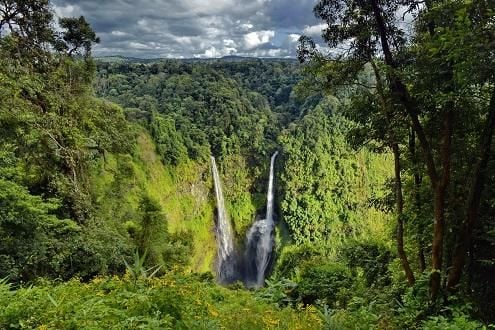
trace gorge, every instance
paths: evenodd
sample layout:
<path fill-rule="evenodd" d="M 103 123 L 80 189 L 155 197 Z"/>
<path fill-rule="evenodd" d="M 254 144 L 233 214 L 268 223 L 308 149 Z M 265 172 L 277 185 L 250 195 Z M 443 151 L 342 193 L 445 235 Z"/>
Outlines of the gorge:
<path fill-rule="evenodd" d="M 283 4 L 278 0 L 245 2 L 213 1 L 143 1 L 134 7 L 131 1 L 104 1 L 0 0 L 0 329 L 483 329 L 495 329 L 495 159 L 493 149 L 495 130 L 495 0 L 392 1 L 314 0 L 316 21 L 299 21 L 304 10 L 311 14 L 311 6 L 303 1 Z M 162 41 L 201 51 L 193 57 Z M 277 47 L 287 48 L 289 58 L 264 58 L 264 54 L 282 55 Z M 230 50 L 255 44 L 251 55 Z M 145 56 L 150 51 L 161 53 L 157 58 Z M 280 18 L 289 24 L 273 24 Z"/>

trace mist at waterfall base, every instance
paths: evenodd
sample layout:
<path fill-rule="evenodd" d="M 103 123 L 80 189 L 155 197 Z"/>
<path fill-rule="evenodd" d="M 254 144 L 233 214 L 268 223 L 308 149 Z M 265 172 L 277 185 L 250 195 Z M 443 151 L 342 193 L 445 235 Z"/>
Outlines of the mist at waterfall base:
<path fill-rule="evenodd" d="M 274 163 L 279 151 L 272 155 L 270 163 L 270 170 L 267 195 L 267 201 L 266 214 L 264 219 L 260 219 L 255 221 L 247 233 L 245 248 L 244 252 L 240 253 L 234 249 L 232 228 L 225 207 L 221 182 L 216 164 L 215 158 L 211 157 L 213 177 L 214 181 L 217 204 L 217 214 L 216 233 L 218 248 L 217 275 L 220 283 L 228 284 L 237 281 L 242 281 L 248 287 L 261 287 L 264 283 L 265 277 L 270 264 L 274 245 Z"/>

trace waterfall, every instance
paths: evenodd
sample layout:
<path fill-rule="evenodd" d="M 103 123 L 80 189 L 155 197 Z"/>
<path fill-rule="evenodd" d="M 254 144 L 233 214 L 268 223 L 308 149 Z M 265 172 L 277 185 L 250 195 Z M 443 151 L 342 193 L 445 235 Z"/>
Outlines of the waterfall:
<path fill-rule="evenodd" d="M 250 287 L 261 287 L 264 283 L 266 272 L 269 265 L 274 244 L 274 240 L 273 236 L 274 230 L 274 166 L 278 151 L 271 156 L 267 198 L 266 214 L 265 219 L 255 221 L 247 233 L 247 241 L 244 256 L 235 254 L 233 240 L 233 232 L 225 208 L 221 182 L 216 163 L 215 158 L 211 157 L 212 168 L 217 204 L 217 211 L 216 236 L 218 247 L 218 253 L 217 274 L 219 282 L 224 283 L 230 283 L 236 280 L 243 280 L 246 285 Z M 242 257 L 238 261 L 237 257 Z"/>
<path fill-rule="evenodd" d="M 246 257 L 247 267 L 246 281 L 248 286 L 259 287 L 263 285 L 266 273 L 266 270 L 269 264 L 273 248 L 274 242 L 273 236 L 274 226 L 273 212 L 274 204 L 274 163 L 279 151 L 277 151 L 272 155 L 270 165 L 270 170 L 268 186 L 266 215 L 265 219 L 259 220 L 254 223 L 247 234 L 247 244 Z"/>
<path fill-rule="evenodd" d="M 278 155 L 278 151 L 277 151 L 271 156 L 270 169 L 269 180 L 267 198 L 267 207 L 266 218 L 267 222 L 273 226 L 273 214 L 274 194 L 274 189 L 273 185 L 274 181 L 274 167 L 275 159 Z"/>
<path fill-rule="evenodd" d="M 231 281 L 234 277 L 234 250 L 233 237 L 231 225 L 226 212 L 221 182 L 214 156 L 211 157 L 212 168 L 217 204 L 217 215 L 216 236 L 218 247 L 218 255 L 217 272 L 220 282 L 226 282 Z"/>

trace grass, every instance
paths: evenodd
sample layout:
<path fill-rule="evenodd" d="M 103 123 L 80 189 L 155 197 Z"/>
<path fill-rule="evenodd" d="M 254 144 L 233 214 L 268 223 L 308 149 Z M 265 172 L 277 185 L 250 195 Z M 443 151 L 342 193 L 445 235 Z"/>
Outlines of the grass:
<path fill-rule="evenodd" d="M 13 290 L 6 284 L 0 282 L 0 328 L 59 329 L 318 329 L 322 328 L 322 321 L 315 308 L 279 308 L 255 299 L 252 293 L 243 289 L 233 290 L 217 286 L 208 278 L 200 275 L 188 276 L 177 274 L 169 274 L 163 277 L 134 282 L 128 276 L 95 278 L 91 283 L 81 283 L 75 280 L 59 284 L 48 282 L 42 282 L 35 286 Z"/>

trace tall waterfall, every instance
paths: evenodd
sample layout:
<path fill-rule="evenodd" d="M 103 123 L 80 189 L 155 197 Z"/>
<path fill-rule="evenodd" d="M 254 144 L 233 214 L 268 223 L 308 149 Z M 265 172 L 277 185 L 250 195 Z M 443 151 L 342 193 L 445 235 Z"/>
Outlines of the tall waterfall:
<path fill-rule="evenodd" d="M 246 281 L 249 286 L 259 287 L 263 285 L 265 280 L 266 270 L 269 265 L 274 243 L 273 235 L 274 229 L 273 209 L 274 207 L 274 163 L 279 151 L 276 151 L 271 158 L 267 197 L 267 206 L 265 219 L 259 220 L 254 223 L 247 234 L 247 245 L 246 256 L 245 256 L 247 264 Z"/>
<path fill-rule="evenodd" d="M 278 150 L 271 156 L 270 169 L 269 180 L 267 198 L 267 207 L 266 218 L 267 222 L 271 224 L 273 227 L 273 217 L 274 195 L 274 166 L 275 160 L 278 154 Z"/>
<path fill-rule="evenodd" d="M 218 257 L 217 272 L 220 282 L 225 282 L 233 280 L 235 266 L 233 236 L 231 225 L 225 209 L 224 200 L 221 182 L 214 156 L 211 157 L 212 168 L 217 204 L 217 216 L 216 235 L 218 247 Z"/>

